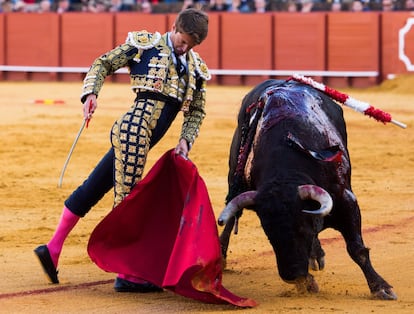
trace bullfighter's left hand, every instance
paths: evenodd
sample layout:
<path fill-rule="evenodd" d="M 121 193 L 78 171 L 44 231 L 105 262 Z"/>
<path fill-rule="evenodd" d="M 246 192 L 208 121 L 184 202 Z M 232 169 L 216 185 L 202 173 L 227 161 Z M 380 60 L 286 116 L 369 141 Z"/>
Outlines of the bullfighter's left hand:
<path fill-rule="evenodd" d="M 175 149 L 175 153 L 181 156 L 186 159 L 188 159 L 188 153 L 189 151 L 187 141 L 184 139 L 180 139 L 180 140 Z"/>

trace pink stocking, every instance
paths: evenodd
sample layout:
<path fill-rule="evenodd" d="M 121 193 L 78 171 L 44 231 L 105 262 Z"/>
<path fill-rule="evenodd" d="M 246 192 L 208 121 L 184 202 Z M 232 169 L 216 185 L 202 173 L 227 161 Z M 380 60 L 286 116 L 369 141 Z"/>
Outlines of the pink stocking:
<path fill-rule="evenodd" d="M 53 236 L 47 245 L 50 254 L 53 262 L 56 268 L 57 268 L 59 257 L 65 240 L 80 218 L 80 217 L 74 214 L 65 206 L 64 206 L 62 214 L 58 225 Z"/>

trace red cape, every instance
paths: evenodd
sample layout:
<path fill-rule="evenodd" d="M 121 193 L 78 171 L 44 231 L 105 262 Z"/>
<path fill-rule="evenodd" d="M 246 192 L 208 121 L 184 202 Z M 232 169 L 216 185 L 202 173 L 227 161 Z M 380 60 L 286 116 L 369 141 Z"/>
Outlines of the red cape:
<path fill-rule="evenodd" d="M 183 296 L 209 303 L 228 303 L 242 307 L 252 307 L 257 304 L 254 300 L 238 297 L 222 286 L 222 274 L 221 253 L 215 217 L 204 181 L 199 175 L 196 167 L 192 162 L 177 155 L 171 149 L 161 157 L 149 172 L 134 188 L 128 196 L 99 223 L 91 235 L 88 245 L 88 253 L 92 260 L 105 271 L 134 276 L 147 280 L 158 286 L 172 291 Z"/>

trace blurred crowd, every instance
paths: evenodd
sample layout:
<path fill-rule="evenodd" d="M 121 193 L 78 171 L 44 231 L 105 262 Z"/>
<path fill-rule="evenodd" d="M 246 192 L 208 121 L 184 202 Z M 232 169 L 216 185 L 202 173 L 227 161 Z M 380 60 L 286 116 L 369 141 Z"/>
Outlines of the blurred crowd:
<path fill-rule="evenodd" d="M 182 1 L 174 0 L 0 0 L 0 12 L 31 12 L 35 13 L 52 12 L 62 13 L 69 12 L 124 12 L 131 11 L 156 14 L 157 13 L 176 13 L 188 7 L 197 7 L 209 12 L 228 12 L 251 13 L 260 13 L 277 11 L 294 12 L 339 11 L 348 11 L 352 12 L 369 11 L 414 11 L 414 0 L 180 0 Z"/>

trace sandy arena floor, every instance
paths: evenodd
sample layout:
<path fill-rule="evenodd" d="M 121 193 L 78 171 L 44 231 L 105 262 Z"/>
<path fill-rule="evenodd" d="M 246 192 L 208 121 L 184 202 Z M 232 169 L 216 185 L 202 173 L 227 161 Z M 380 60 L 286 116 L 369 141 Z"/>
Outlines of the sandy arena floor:
<path fill-rule="evenodd" d="M 349 146 L 353 168 L 353 189 L 357 196 L 362 210 L 364 241 L 371 250 L 371 257 L 375 268 L 393 287 L 399 299 L 395 301 L 380 301 L 371 299 L 368 287 L 360 270 L 347 254 L 341 236 L 334 230 L 324 231 L 320 237 L 327 255 L 325 271 L 314 273 L 321 290 L 318 295 L 298 295 L 293 286 L 283 282 L 277 274 L 274 255 L 254 213 L 246 210 L 240 222 L 239 234 L 232 238 L 228 260 L 228 268 L 223 275 L 223 285 L 235 294 L 255 299 L 260 304 L 254 309 L 239 309 L 232 306 L 205 304 L 169 293 L 140 295 L 115 293 L 113 289 L 114 274 L 104 272 L 91 262 L 86 251 L 89 236 L 94 227 L 110 210 L 112 203 L 112 193 L 108 194 L 76 227 L 67 240 L 60 260 L 59 273 L 61 284 L 57 286 L 48 284 L 32 250 L 50 238 L 58 221 L 64 199 L 86 177 L 109 146 L 109 130 L 114 120 L 131 104 L 133 96 L 128 85 L 106 83 L 100 96 L 98 109 L 88 128 L 84 130 L 65 173 L 62 188 L 57 187 L 61 171 L 69 150 L 82 122 L 81 105 L 78 99 L 82 83 L 20 83 L 0 82 L 0 123 L 2 131 L 0 150 L 0 197 L 1 201 L 0 224 L 0 263 L 2 278 L 0 285 L 0 313 L 221 313 L 225 312 L 254 313 L 414 313 L 414 196 L 414 159 L 413 155 L 414 139 L 414 77 L 400 77 L 377 88 L 362 90 L 346 90 L 350 95 L 391 113 L 395 119 L 407 124 L 407 129 L 382 124 L 344 107 L 349 136 Z M 207 116 L 199 137 L 190 155 L 207 184 L 216 215 L 221 212 L 227 190 L 226 184 L 228 151 L 241 99 L 250 88 L 222 87 L 211 86 L 209 90 Z M 166 137 L 150 152 L 147 170 L 167 150 L 175 146 L 178 138 L 181 119 L 178 119 Z M 32 104 L 35 99 L 60 99 L 66 102 L 62 105 Z"/>

